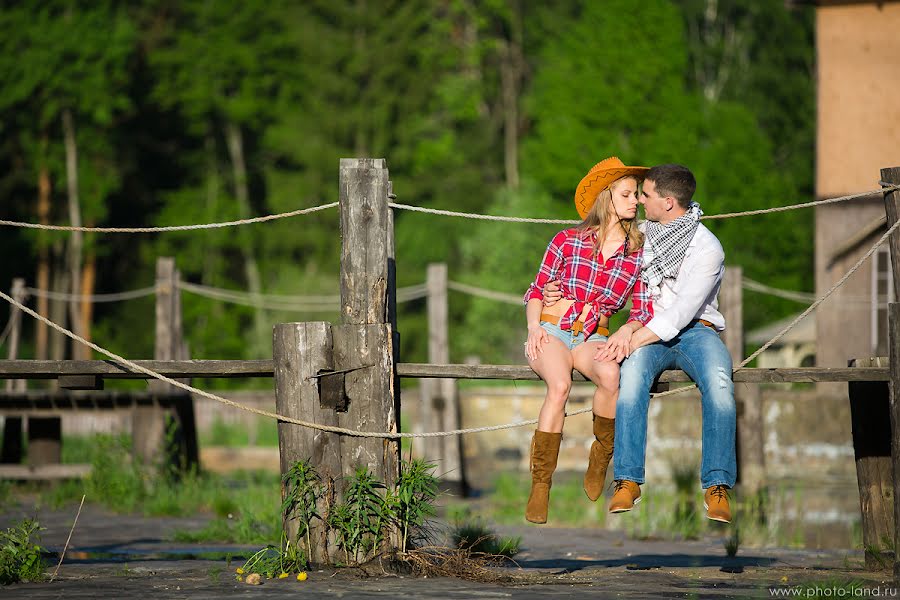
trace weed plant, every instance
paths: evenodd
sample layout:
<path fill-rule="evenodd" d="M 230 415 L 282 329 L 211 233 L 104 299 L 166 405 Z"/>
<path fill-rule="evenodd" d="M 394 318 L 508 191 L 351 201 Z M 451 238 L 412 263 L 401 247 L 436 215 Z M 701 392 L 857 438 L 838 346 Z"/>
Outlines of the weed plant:
<path fill-rule="evenodd" d="M 450 534 L 454 547 L 474 553 L 495 556 L 511 557 L 518 553 L 521 545 L 521 537 L 511 537 L 501 538 L 485 524 L 484 520 L 476 519 L 476 520 L 457 523 Z"/>
<path fill-rule="evenodd" d="M 37 521 L 27 519 L 17 526 L 0 533 L 0 584 L 5 585 L 21 582 L 33 582 L 42 580 L 45 567 L 41 554 L 44 550 L 39 544 L 39 533 L 41 529 Z"/>

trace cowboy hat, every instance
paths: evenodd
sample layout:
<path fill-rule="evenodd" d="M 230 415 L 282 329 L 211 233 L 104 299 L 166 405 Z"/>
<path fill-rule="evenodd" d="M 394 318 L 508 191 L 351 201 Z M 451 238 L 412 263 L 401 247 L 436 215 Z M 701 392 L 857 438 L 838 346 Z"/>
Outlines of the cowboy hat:
<path fill-rule="evenodd" d="M 627 166 L 617 157 L 609 157 L 596 164 L 580 182 L 576 189 L 574 200 L 576 208 L 581 218 L 585 218 L 598 197 L 599 193 L 615 181 L 625 176 L 643 176 L 650 168 L 637 166 Z"/>

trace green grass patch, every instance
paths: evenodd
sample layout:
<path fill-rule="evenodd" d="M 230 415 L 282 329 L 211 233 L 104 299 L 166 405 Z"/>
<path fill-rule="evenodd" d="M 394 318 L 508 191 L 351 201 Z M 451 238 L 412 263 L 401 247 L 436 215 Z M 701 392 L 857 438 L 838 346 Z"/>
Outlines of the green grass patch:
<path fill-rule="evenodd" d="M 277 423 L 273 420 L 260 418 L 254 420 L 252 425 L 241 423 L 228 423 L 218 418 L 213 421 L 208 430 L 200 436 L 200 446 L 216 446 L 239 447 L 253 446 L 268 447 L 278 447 Z"/>

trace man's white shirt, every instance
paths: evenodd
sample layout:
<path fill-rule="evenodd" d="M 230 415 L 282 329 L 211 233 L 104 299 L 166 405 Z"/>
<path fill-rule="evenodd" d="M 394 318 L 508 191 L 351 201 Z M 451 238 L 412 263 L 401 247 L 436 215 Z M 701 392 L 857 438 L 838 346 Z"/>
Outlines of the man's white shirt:
<path fill-rule="evenodd" d="M 718 331 L 725 330 L 725 319 L 719 311 L 717 298 L 724 273 L 724 252 L 718 239 L 700 222 L 688 247 L 676 278 L 665 278 L 657 289 L 652 294 L 653 318 L 645 325 L 664 342 L 672 339 L 694 319 L 703 319 L 713 324 Z"/>

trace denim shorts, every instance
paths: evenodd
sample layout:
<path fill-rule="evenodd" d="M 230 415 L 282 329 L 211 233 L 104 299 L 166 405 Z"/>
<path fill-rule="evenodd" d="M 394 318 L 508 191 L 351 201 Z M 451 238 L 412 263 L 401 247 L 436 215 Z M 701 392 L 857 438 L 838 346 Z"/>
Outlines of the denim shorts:
<path fill-rule="evenodd" d="M 573 350 L 577 346 L 582 343 L 589 342 L 603 342 L 607 341 L 608 337 L 595 332 L 585 339 L 585 333 L 581 332 L 577 334 L 573 334 L 570 330 L 566 330 L 562 329 L 557 325 L 544 321 L 540 323 L 542 328 L 550 334 L 559 339 L 564 343 L 569 350 Z"/>

